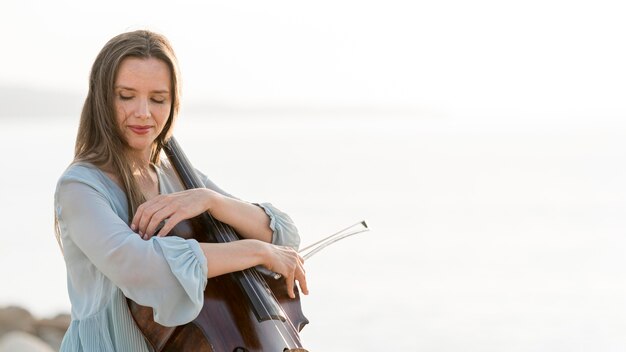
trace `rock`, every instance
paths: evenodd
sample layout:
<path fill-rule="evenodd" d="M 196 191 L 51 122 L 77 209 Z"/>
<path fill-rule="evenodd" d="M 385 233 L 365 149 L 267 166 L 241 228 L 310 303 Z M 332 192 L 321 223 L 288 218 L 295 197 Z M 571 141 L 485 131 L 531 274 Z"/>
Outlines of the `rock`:
<path fill-rule="evenodd" d="M 0 308 L 0 336 L 1 336 L 11 331 L 22 331 L 33 334 L 36 332 L 35 319 L 28 311 L 20 307 L 10 306 L 11 307 Z"/>
<path fill-rule="evenodd" d="M 69 314 L 60 314 L 53 318 L 49 319 L 36 319 L 26 310 L 19 307 L 12 306 L 8 307 L 0 308 L 0 337 L 4 344 L 0 352 L 11 351 L 58 351 L 62 340 L 66 331 L 69 326 L 71 318 Z M 15 346 L 24 346 L 23 349 L 15 349 Z M 42 349 L 41 344 L 45 344 L 48 349 Z M 28 349 L 31 347 L 35 349 Z"/>
<path fill-rule="evenodd" d="M 54 349 L 58 351 L 60 347 L 63 338 L 66 331 L 69 326 L 71 319 L 70 315 L 66 314 L 61 314 L 51 319 L 42 319 L 35 322 L 37 334 L 41 339 L 47 343 Z"/>
<path fill-rule="evenodd" d="M 54 350 L 47 344 L 36 336 L 20 331 L 13 331 L 5 334 L 0 340 L 0 352 L 54 352 Z"/>
<path fill-rule="evenodd" d="M 36 321 L 35 325 L 39 328 L 44 327 L 57 329 L 61 330 L 66 331 L 70 324 L 71 320 L 71 316 L 68 314 L 58 314 L 57 316 L 51 319 L 41 319 Z"/>

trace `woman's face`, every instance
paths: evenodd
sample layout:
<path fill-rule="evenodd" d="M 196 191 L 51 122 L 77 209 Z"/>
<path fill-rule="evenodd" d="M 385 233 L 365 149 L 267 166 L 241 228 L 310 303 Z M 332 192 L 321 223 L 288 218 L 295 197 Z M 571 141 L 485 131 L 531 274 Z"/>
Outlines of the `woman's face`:
<path fill-rule="evenodd" d="M 156 58 L 140 58 L 130 57 L 123 60 L 119 68 L 115 83 L 115 97 L 114 102 L 117 124 L 128 147 L 134 152 L 140 153 L 142 157 L 149 158 L 153 143 L 162 130 L 169 116 L 171 107 L 171 94 L 170 89 L 171 85 L 170 70 L 166 63 Z"/>

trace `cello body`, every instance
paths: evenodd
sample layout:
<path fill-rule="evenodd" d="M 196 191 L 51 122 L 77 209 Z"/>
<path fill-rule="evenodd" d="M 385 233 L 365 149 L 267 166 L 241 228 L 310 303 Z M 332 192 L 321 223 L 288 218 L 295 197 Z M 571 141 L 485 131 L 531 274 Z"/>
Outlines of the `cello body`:
<path fill-rule="evenodd" d="M 274 337 L 277 333 L 289 336 L 295 341 L 299 341 L 298 333 L 307 321 L 302 313 L 299 303 L 290 298 L 285 294 L 277 297 L 291 321 L 299 321 L 300 326 L 292 329 L 283 324 L 275 324 L 271 321 L 259 322 L 253 313 L 247 306 L 241 290 L 232 278 L 227 275 L 209 279 L 205 290 L 204 303 L 202 310 L 195 320 L 185 325 L 174 327 L 166 327 L 154 322 L 152 308 L 141 306 L 129 300 L 129 305 L 132 314 L 138 326 L 155 351 L 171 352 L 178 351 L 217 351 L 306 351 L 300 346 L 286 346 L 283 340 Z M 286 292 L 285 286 L 268 276 L 267 281 L 274 292 Z M 225 297 L 232 293 L 236 297 Z M 278 326 L 280 331 L 275 330 Z"/>
<path fill-rule="evenodd" d="M 251 267 L 241 272 L 231 273 L 208 279 L 204 294 L 204 303 L 199 315 L 191 322 L 184 325 L 173 327 L 166 327 L 154 322 L 152 308 L 142 306 L 127 298 L 130 311 L 138 327 L 155 351 L 240 352 L 263 352 L 306 351 L 299 340 L 299 332 L 308 322 L 302 311 L 297 287 L 293 287 L 297 296 L 293 299 L 287 295 L 286 283 L 284 279 L 275 279 L 270 275 Z M 238 239 L 231 227 L 212 218 L 207 212 L 195 218 L 179 223 L 169 235 L 195 239 L 201 242 L 225 242 Z M 172 137 L 164 149 L 186 189 L 201 187 L 194 170 Z M 191 231 L 176 231 L 182 227 L 191 227 Z"/>

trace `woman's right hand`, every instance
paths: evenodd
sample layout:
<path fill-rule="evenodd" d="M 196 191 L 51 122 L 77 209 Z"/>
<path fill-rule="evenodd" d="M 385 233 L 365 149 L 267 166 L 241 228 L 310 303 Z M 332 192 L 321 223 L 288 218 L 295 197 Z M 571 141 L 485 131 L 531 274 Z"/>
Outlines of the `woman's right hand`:
<path fill-rule="evenodd" d="M 304 260 L 295 250 L 290 247 L 274 245 L 272 244 L 261 242 L 267 245 L 267 253 L 263 265 L 269 270 L 282 275 L 286 281 L 288 294 L 291 298 L 295 298 L 294 285 L 297 280 L 304 295 L 308 295 L 308 290 L 306 278 L 306 274 L 304 268 Z"/>

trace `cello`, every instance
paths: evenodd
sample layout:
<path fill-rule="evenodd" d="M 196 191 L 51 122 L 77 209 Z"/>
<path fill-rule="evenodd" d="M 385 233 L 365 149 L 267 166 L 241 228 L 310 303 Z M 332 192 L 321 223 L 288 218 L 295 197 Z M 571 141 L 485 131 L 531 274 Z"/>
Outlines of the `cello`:
<path fill-rule="evenodd" d="M 287 293 L 286 282 L 271 273 L 253 268 L 208 279 L 204 294 L 204 303 L 199 315 L 191 322 L 181 326 L 167 327 L 154 322 L 152 308 L 140 305 L 127 298 L 127 303 L 137 326 L 153 349 L 157 352 L 187 351 L 210 352 L 305 352 L 299 337 L 299 332 L 309 322 L 301 310 L 298 287 L 294 285 L 295 299 L 290 298 Z M 198 216 L 180 223 L 168 234 L 186 238 L 193 238 L 200 242 L 212 242 L 223 243 L 238 240 L 238 236 L 230 226 L 215 219 L 207 211 Z M 171 137 L 163 148 L 185 189 L 200 188 L 204 186 L 174 137 Z M 179 225 L 192 227 L 192 237 L 176 230 Z"/>

